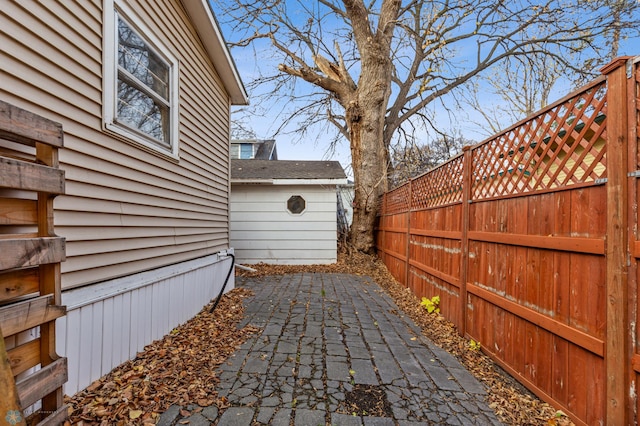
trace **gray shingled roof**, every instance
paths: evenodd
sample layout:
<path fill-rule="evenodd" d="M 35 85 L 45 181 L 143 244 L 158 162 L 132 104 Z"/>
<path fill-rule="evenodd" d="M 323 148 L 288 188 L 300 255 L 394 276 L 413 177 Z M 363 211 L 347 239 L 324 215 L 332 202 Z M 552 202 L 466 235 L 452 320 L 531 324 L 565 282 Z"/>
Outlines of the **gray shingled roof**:
<path fill-rule="evenodd" d="M 277 160 L 277 155 L 276 144 L 275 146 L 276 140 L 263 140 L 261 144 L 259 144 L 256 154 L 254 159 L 273 160 Z"/>
<path fill-rule="evenodd" d="M 342 167 L 338 161 L 304 161 L 282 160 L 261 160 L 253 159 L 249 160 L 235 159 L 231 161 L 231 180 L 238 180 L 305 179 L 346 179 L 345 173 Z"/>

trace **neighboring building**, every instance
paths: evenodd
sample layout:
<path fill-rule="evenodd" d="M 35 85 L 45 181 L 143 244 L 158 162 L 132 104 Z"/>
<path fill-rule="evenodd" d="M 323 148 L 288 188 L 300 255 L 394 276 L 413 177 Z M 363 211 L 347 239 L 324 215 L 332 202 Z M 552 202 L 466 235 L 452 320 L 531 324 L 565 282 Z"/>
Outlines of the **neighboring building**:
<path fill-rule="evenodd" d="M 355 190 L 353 182 L 350 181 L 345 184 L 338 187 L 338 203 L 339 231 L 345 239 L 353 221 L 353 206 L 355 194 Z"/>
<path fill-rule="evenodd" d="M 60 150 L 60 164 L 66 175 L 66 194 L 55 198 L 55 233 L 66 238 L 66 261 L 62 263 L 62 302 L 68 307 L 68 316 L 57 323 L 58 352 L 69 357 L 69 379 L 64 391 L 72 395 L 194 315 L 219 292 L 232 261 L 224 254 L 229 247 L 229 155 L 230 105 L 247 103 L 247 97 L 207 0 L 87 0 L 79 1 L 4 1 L 0 10 L 0 99 L 63 124 L 64 148 Z M 14 346 L 36 337 L 32 331 L 8 344 Z"/>
<path fill-rule="evenodd" d="M 235 250 L 237 262 L 247 264 L 263 263 L 276 264 L 328 264 L 337 262 L 337 187 L 348 182 L 339 161 L 305 161 L 231 160 L 231 244 Z"/>
<path fill-rule="evenodd" d="M 248 159 L 271 160 L 277 160 L 276 140 L 264 140 L 252 139 L 250 140 L 231 140 L 230 155 L 232 159 Z"/>

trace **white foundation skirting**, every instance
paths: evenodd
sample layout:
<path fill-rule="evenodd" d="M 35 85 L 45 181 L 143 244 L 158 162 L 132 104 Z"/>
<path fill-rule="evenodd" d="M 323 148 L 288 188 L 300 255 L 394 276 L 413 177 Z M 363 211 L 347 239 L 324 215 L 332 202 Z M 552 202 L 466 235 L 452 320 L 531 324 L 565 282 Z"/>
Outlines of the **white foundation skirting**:
<path fill-rule="evenodd" d="M 58 354 L 68 358 L 68 381 L 64 387 L 66 395 L 73 395 L 127 360 L 132 359 L 148 344 L 163 337 L 177 326 L 184 323 L 196 314 L 220 292 L 231 264 L 231 258 L 214 255 L 76 289 L 62 292 L 62 304 L 67 306 L 67 315 L 56 322 L 56 347 Z M 234 288 L 234 274 L 232 273 L 224 292 Z"/>

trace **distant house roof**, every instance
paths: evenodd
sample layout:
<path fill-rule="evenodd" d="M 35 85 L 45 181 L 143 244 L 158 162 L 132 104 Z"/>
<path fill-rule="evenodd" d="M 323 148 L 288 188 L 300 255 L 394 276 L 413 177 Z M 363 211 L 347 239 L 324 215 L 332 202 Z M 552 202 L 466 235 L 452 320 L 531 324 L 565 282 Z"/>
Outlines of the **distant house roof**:
<path fill-rule="evenodd" d="M 254 150 L 252 159 L 273 160 L 277 160 L 277 156 L 276 141 L 273 139 L 233 139 L 231 142 L 232 152 L 231 150 L 232 159 L 241 159 L 241 151 L 237 146 L 248 144 L 252 145 Z M 236 151 L 232 148 L 236 146 Z M 250 159 L 246 157 L 242 159 Z"/>
<path fill-rule="evenodd" d="M 346 183 L 346 175 L 342 167 L 338 161 L 305 161 L 283 160 L 260 160 L 256 159 L 246 160 L 235 159 L 231 161 L 231 181 L 238 183 L 273 183 L 277 180 L 288 181 L 295 180 L 310 181 L 330 181 L 337 184 Z"/>
<path fill-rule="evenodd" d="M 271 160 L 277 160 L 276 141 L 272 139 L 270 140 L 263 140 L 259 146 L 254 159 Z"/>

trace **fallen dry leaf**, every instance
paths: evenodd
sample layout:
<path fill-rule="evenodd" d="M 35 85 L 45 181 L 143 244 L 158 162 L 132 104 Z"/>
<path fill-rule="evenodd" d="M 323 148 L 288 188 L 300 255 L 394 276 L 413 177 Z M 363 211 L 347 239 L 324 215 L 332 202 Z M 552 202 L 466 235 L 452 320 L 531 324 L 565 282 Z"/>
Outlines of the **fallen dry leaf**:
<path fill-rule="evenodd" d="M 227 402 L 219 402 L 214 388 L 218 381 L 215 371 L 257 328 L 249 326 L 238 330 L 237 325 L 243 318 L 243 301 L 253 293 L 245 289 L 235 288 L 223 296 L 218 307 L 213 313 L 209 313 L 209 305 L 188 322 L 176 328 L 162 339 L 150 344 L 132 360 L 126 362 L 72 397 L 65 397 L 66 403 L 70 405 L 69 424 L 74 426 L 87 425 L 131 425 L 156 424 L 160 414 L 173 404 L 187 405 L 191 401 L 197 401 L 201 406 L 218 405 L 223 408 Z M 190 414 L 187 410 L 183 415 Z"/>
<path fill-rule="evenodd" d="M 141 410 L 130 410 L 129 413 L 129 418 L 132 419 L 136 419 L 140 417 L 143 413 L 143 411 Z"/>

